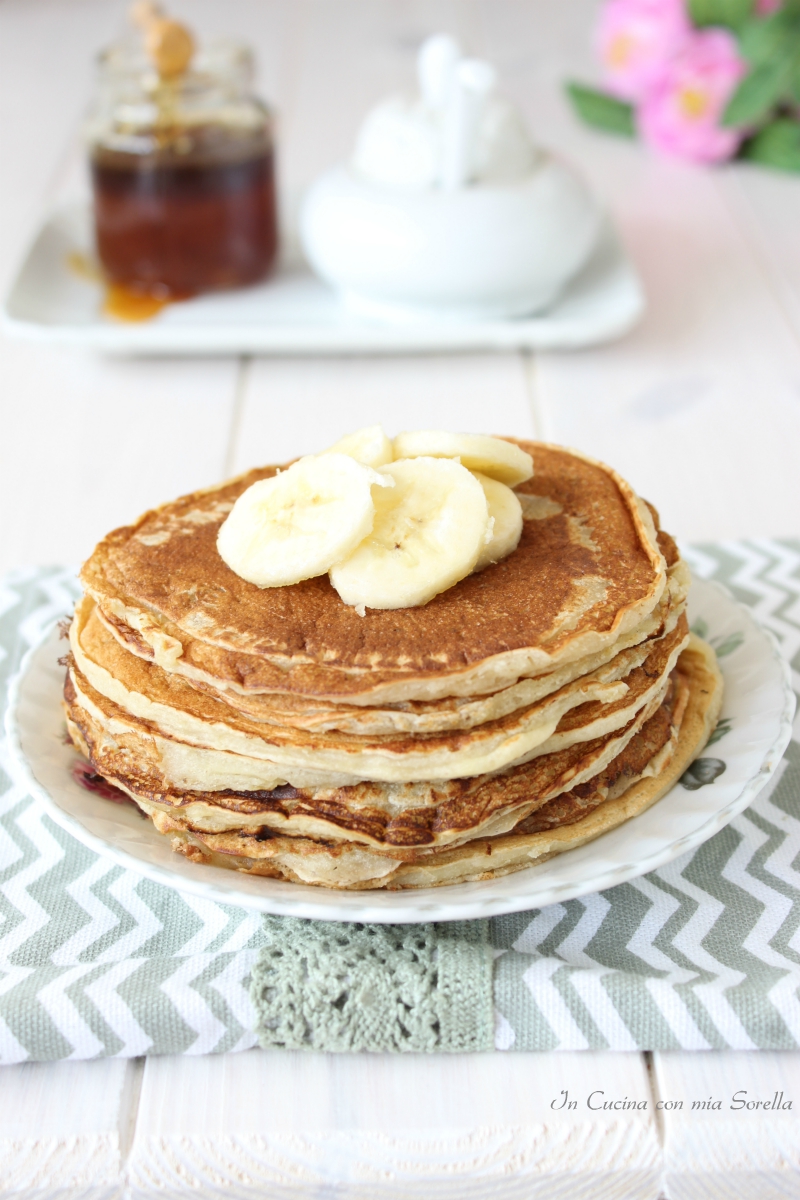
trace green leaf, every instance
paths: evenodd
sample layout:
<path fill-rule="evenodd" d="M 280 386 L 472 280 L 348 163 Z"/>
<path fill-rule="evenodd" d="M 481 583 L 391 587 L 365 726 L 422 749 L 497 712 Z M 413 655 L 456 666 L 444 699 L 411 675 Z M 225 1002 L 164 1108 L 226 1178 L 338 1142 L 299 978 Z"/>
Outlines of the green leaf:
<path fill-rule="evenodd" d="M 761 130 L 753 137 L 744 143 L 739 153 L 740 158 L 766 166 L 781 170 L 800 173 L 800 123 L 790 118 L 779 118 Z"/>
<path fill-rule="evenodd" d="M 696 27 L 715 26 L 724 26 L 735 30 L 742 26 L 752 14 L 754 4 L 754 0 L 689 0 L 688 8 L 691 21 Z"/>
<path fill-rule="evenodd" d="M 740 83 L 729 101 L 723 114 L 721 124 L 728 127 L 757 124 L 769 115 L 771 110 L 788 92 L 792 70 L 792 59 L 790 54 L 782 53 L 780 57 L 754 67 Z"/>
<path fill-rule="evenodd" d="M 790 54 L 796 55 L 800 47 L 800 22 L 795 14 L 788 12 L 784 9 L 766 18 L 758 18 L 747 21 L 739 31 L 739 46 L 744 57 L 754 65 L 764 64 L 778 57 Z"/>
<path fill-rule="evenodd" d="M 576 112 L 584 122 L 596 128 L 627 137 L 634 137 L 636 132 L 633 106 L 601 91 L 571 82 L 566 85 L 567 93 Z"/>
<path fill-rule="evenodd" d="M 789 93 L 790 97 L 796 104 L 800 104 L 800 62 L 796 59 L 791 73 L 789 85 Z"/>
<path fill-rule="evenodd" d="M 719 741 L 732 729 L 732 718 L 721 718 L 711 735 L 707 743 L 707 748 Z"/>

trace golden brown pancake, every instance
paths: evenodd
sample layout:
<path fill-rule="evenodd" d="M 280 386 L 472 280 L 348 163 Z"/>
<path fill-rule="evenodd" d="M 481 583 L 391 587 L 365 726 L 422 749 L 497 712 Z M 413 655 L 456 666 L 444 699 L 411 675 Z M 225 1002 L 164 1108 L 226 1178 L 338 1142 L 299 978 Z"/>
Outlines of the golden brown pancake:
<path fill-rule="evenodd" d="M 538 810 L 536 821 L 526 817 L 507 835 L 472 840 L 465 845 L 426 852 L 392 851 L 379 854 L 364 847 L 276 835 L 268 829 L 254 833 L 210 834 L 195 830 L 179 818 L 157 812 L 152 815 L 158 830 L 173 838 L 173 848 L 193 861 L 294 882 L 358 890 L 415 888 L 484 880 L 525 868 L 593 840 L 649 808 L 669 790 L 706 743 L 719 717 L 723 686 L 712 648 L 695 637 L 681 657 L 676 686 L 663 713 L 654 717 L 595 781 L 577 788 Z"/>
<path fill-rule="evenodd" d="M 381 696 L 396 701 L 484 693 L 599 651 L 640 625 L 654 610 L 666 585 L 666 566 L 650 511 L 612 470 L 572 452 L 536 443 L 519 443 L 534 456 L 535 478 L 519 487 L 525 517 L 520 545 L 507 559 L 461 581 L 422 607 L 358 614 L 342 602 L 325 576 L 288 587 L 261 589 L 232 573 L 215 550 L 218 530 L 237 497 L 256 480 L 272 476 L 278 468 L 266 467 L 207 492 L 195 493 L 144 515 L 136 524 L 115 531 L 102 541 L 82 570 L 82 581 L 110 624 L 133 651 L 155 659 L 162 667 L 249 692 L 265 691 L 372 704 Z"/>
<path fill-rule="evenodd" d="M 378 708 L 332 703 L 314 698 L 258 693 L 247 696 L 193 681 L 163 670 L 150 660 L 131 654 L 110 631 L 91 598 L 85 597 L 78 603 L 70 632 L 71 647 L 79 670 L 103 694 L 129 708 L 134 695 L 149 697 L 152 702 L 170 705 L 244 731 L 260 731 L 269 738 L 269 725 L 323 734 L 336 731 L 358 737 L 412 735 L 471 729 L 536 704 L 541 716 L 545 715 L 547 696 L 560 703 L 564 689 L 578 681 L 577 687 L 590 678 L 607 681 L 619 680 L 644 660 L 654 639 L 673 630 L 680 619 L 684 596 L 675 597 L 670 586 L 671 604 L 665 608 L 662 622 L 654 633 L 631 646 L 612 647 L 542 676 L 521 680 L 501 691 L 474 698 L 452 697 L 430 702 L 407 701 L 395 706 Z M 144 716 L 148 705 L 140 703 L 137 711 Z M 229 708 L 220 708 L 220 700 Z"/>
<path fill-rule="evenodd" d="M 200 861 L 293 881 L 348 888 L 419 887 L 506 874 L 585 841 L 634 814 L 662 794 L 707 739 L 719 709 L 721 685 L 711 649 L 689 636 L 684 610 L 689 575 L 671 538 L 658 528 L 658 516 L 608 467 L 558 447 L 521 443 L 534 457 L 535 477 L 518 489 L 524 526 L 518 549 L 417 608 L 357 613 L 342 602 L 325 577 L 287 587 L 260 589 L 231 572 L 215 550 L 218 528 L 245 487 L 276 472 L 272 466 L 163 506 L 104 538 L 82 571 L 86 595 L 72 622 L 65 702 L 70 735 L 97 773 L 131 797 L 182 854 Z"/>
<path fill-rule="evenodd" d="M 623 654 L 584 679 L 575 680 L 547 698 L 468 730 L 414 735 L 400 734 L 364 737 L 334 731 L 317 732 L 256 722 L 188 686 L 185 681 L 129 654 L 118 655 L 99 671 L 82 651 L 80 612 L 71 629 L 71 643 L 77 661 L 71 672 L 83 707 L 95 713 L 95 721 L 114 720 L 122 733 L 124 725 L 148 738 L 153 735 L 188 745 L 182 756 L 187 766 L 225 782 L 229 753 L 267 761 L 267 773 L 257 786 L 264 786 L 279 772 L 291 783 L 297 783 L 296 771 L 328 771 L 331 777 L 344 776 L 350 780 L 417 781 L 455 778 L 494 771 L 579 740 L 589 740 L 626 724 L 636 710 L 649 702 L 670 670 L 689 631 L 683 614 L 671 632 Z"/>
<path fill-rule="evenodd" d="M 258 822 L 218 834 L 198 826 L 191 815 L 196 805 L 170 807 L 147 800 L 140 793 L 127 789 L 161 834 L 176 835 L 174 848 L 201 861 L 200 853 L 222 858 L 221 865 L 254 873 L 298 881 L 327 882 L 335 886 L 380 886 L 380 882 L 394 876 L 400 864 L 430 866 L 433 861 L 450 864 L 454 861 L 451 848 L 385 843 L 379 845 L 286 835 Z M 690 690 L 679 675 L 666 700 L 599 775 L 548 802 L 540 795 L 536 815 L 510 825 L 513 838 L 533 832 L 528 824 L 538 816 L 542 827 L 550 829 L 575 821 L 643 776 L 664 768 L 674 749 Z M 468 856 L 491 856 L 495 848 L 502 850 L 508 840 L 495 835 L 469 841 Z"/>
<path fill-rule="evenodd" d="M 179 809 L 207 828 L 254 828 L 263 825 L 294 835 L 341 838 L 376 846 L 415 846 L 444 845 L 508 831 L 523 817 L 563 791 L 593 777 L 618 755 L 662 704 L 668 684 L 624 726 L 614 732 L 538 756 L 506 772 L 458 780 L 409 784 L 379 784 L 374 781 L 339 787 L 305 788 L 280 785 L 271 789 L 208 791 L 178 788 L 163 773 L 162 765 L 153 752 L 153 738 L 131 736 L 127 722 L 101 723 L 82 704 L 70 676 L 65 690 L 71 734 L 98 772 L 136 800 L 163 807 Z"/>

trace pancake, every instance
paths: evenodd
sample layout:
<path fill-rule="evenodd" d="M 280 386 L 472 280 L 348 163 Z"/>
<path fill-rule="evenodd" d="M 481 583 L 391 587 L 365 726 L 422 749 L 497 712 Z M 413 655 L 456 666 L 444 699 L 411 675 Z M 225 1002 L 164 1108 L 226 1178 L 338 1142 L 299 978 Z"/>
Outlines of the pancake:
<path fill-rule="evenodd" d="M 638 709 L 649 702 L 673 666 L 688 632 L 684 615 L 670 633 L 628 651 L 589 676 L 572 682 L 544 700 L 467 731 L 361 738 L 337 732 L 320 733 L 254 722 L 198 692 L 154 665 L 124 654 L 111 672 L 93 662 L 83 651 L 81 634 L 87 606 L 82 605 L 69 633 L 76 663 L 71 672 L 82 707 L 116 733 L 132 733 L 161 743 L 165 738 L 186 745 L 184 774 L 190 764 L 198 777 L 224 779 L 229 753 L 267 761 L 272 774 L 281 770 L 289 782 L 296 782 L 292 769 L 313 770 L 356 780 L 411 781 L 448 779 L 496 771 L 534 755 L 568 745 L 575 740 L 589 740 L 623 726 Z"/>
<path fill-rule="evenodd" d="M 382 785 L 374 781 L 338 787 L 297 787 L 279 783 L 270 788 L 235 787 L 235 761 L 230 767 L 231 786 L 216 791 L 174 785 L 163 773 L 163 759 L 156 756 L 153 738 L 136 741 L 114 729 L 111 735 L 81 704 L 70 680 L 66 687 L 69 731 L 96 771 L 139 802 L 166 810 L 179 808 L 197 828 L 216 830 L 268 827 L 291 835 L 335 838 L 377 846 L 420 846 L 447 845 L 511 830 L 519 820 L 565 790 L 592 778 L 620 753 L 661 705 L 669 688 L 669 678 L 655 696 L 628 724 L 615 732 L 537 756 L 510 771 L 460 780 Z"/>
<path fill-rule="evenodd" d="M 212 834 L 197 830 L 182 818 L 156 811 L 149 813 L 158 832 L 172 839 L 173 850 L 197 861 L 259 875 L 328 887 L 353 888 L 436 886 L 444 874 L 444 882 L 462 882 L 480 872 L 482 877 L 508 873 L 518 863 L 518 870 L 529 864 L 520 858 L 536 848 L 536 831 L 527 831 L 523 822 L 507 835 L 475 839 L 458 848 L 439 851 L 399 851 L 377 853 L 351 843 L 338 844 L 271 834 L 267 831 Z M 577 823 L 610 799 L 610 788 L 600 785 L 579 798 L 570 793 L 538 810 L 544 814 L 559 802 L 571 816 L 550 814 L 542 827 L 549 833 Z M 658 779 L 662 786 L 669 777 L 665 773 L 679 741 L 679 729 L 670 729 L 662 747 L 645 762 L 638 774 L 624 774 L 613 798 L 618 798 L 643 779 Z"/>
<path fill-rule="evenodd" d="M 430 852 L 378 854 L 364 847 L 277 836 L 267 829 L 251 833 L 210 834 L 193 829 L 188 821 L 158 812 L 152 814 L 157 829 L 173 839 L 173 849 L 197 862 L 312 885 L 362 890 L 415 888 L 484 880 L 517 871 L 591 841 L 651 807 L 666 794 L 705 745 L 718 719 L 722 697 L 722 682 L 713 649 L 694 636 L 682 654 L 670 708 L 655 715 L 619 755 L 590 782 L 539 808 L 535 817 L 525 817 L 506 835 L 476 839 L 460 847 Z"/>
<path fill-rule="evenodd" d="M 615 471 L 575 453 L 542 444 L 518 443 L 534 456 L 536 476 L 517 490 L 525 502 L 522 538 L 510 557 L 464 579 L 420 608 L 368 611 L 363 618 L 341 601 L 325 575 L 287 587 L 261 590 L 233 573 L 216 552 L 216 534 L 237 497 L 256 480 L 273 476 L 278 468 L 266 467 L 217 488 L 193 494 L 144 515 L 133 525 L 115 531 L 102 541 L 82 570 L 83 585 L 132 652 L 151 658 L 163 669 L 247 692 L 270 692 L 367 705 L 487 694 L 602 651 L 636 629 L 653 613 L 666 587 L 666 565 L 651 512 Z"/>
<path fill-rule="evenodd" d="M 645 642 L 674 628 L 683 609 L 687 585 L 681 563 L 668 569 L 668 586 L 653 616 L 653 628 L 640 627 L 604 651 L 535 678 L 523 679 L 501 691 L 477 697 L 451 697 L 429 702 L 407 701 L 392 707 L 380 708 L 331 703 L 313 698 L 269 693 L 246 694 L 149 667 L 150 660 L 131 654 L 88 596 L 79 602 L 70 638 L 77 664 L 84 675 L 101 693 L 130 707 L 121 693 L 125 690 L 154 697 L 151 681 L 158 680 L 158 692 L 172 704 L 170 693 L 184 698 L 179 706 L 192 710 L 199 702 L 185 690 L 185 684 L 225 704 L 252 721 L 321 733 L 337 731 L 358 736 L 430 733 L 470 729 L 544 699 L 578 679 L 585 679 L 614 659 L 618 678 L 625 676 L 621 653 L 637 648 L 626 660 L 632 666 L 640 663 Z M 217 710 L 217 719 L 240 728 L 235 715 Z"/>
<path fill-rule="evenodd" d="M 64 699 L 70 737 L 98 774 L 133 800 L 180 853 L 201 862 L 318 886 L 356 888 L 432 886 L 516 871 L 612 828 L 661 796 L 708 737 L 718 712 L 722 690 L 711 649 L 690 636 L 684 610 L 690 577 L 672 539 L 659 528 L 658 514 L 609 468 L 559 447 L 519 443 L 534 456 L 535 477 L 517 489 L 524 520 L 520 544 L 506 558 L 462 580 L 423 606 L 359 613 L 344 604 L 325 576 L 283 587 L 260 589 L 229 570 L 215 547 L 219 527 L 244 489 L 281 469 L 270 466 L 163 506 L 104 538 L 82 570 L 85 593 L 71 622 Z"/>

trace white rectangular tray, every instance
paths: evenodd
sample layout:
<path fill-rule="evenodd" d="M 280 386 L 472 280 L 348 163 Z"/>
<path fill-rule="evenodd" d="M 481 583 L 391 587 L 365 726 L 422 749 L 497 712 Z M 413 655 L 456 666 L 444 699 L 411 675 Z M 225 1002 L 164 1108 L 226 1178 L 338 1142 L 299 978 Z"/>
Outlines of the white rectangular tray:
<path fill-rule="evenodd" d="M 71 254 L 93 254 L 89 205 L 74 204 L 55 210 L 42 225 L 14 281 L 4 307 L 4 328 L 8 334 L 26 339 L 89 347 L 111 353 L 208 355 L 236 353 L 286 354 L 391 353 L 438 351 L 578 348 L 610 340 L 628 331 L 639 318 L 645 305 L 638 277 L 615 232 L 609 224 L 591 260 L 549 312 L 535 318 L 466 322 L 425 319 L 401 324 L 378 323 L 352 312 L 297 258 L 285 262 L 265 284 L 227 293 L 210 294 L 170 306 L 150 321 L 130 324 L 103 316 L 101 286 L 81 276 L 68 265 Z"/>

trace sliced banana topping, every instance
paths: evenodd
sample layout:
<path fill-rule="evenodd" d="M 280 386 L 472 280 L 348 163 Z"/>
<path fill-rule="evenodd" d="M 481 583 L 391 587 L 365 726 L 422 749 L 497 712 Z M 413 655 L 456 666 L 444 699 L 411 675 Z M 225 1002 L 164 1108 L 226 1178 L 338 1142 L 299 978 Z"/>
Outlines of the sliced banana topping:
<path fill-rule="evenodd" d="M 261 588 L 288 586 L 327 573 L 343 601 L 363 616 L 366 608 L 391 609 L 423 605 L 473 571 L 479 571 L 512 553 L 519 543 L 524 521 L 520 500 L 507 484 L 522 482 L 533 474 L 532 458 L 513 443 L 487 436 L 433 431 L 403 432 L 392 443 L 378 424 L 358 430 L 319 455 L 305 457 L 272 478 L 255 483 L 240 496 L 219 531 L 217 545 L 222 559 L 241 577 Z"/>
<path fill-rule="evenodd" d="M 339 453 L 348 455 L 364 465 L 374 468 L 379 468 L 391 462 L 394 456 L 392 443 L 380 425 L 373 425 L 359 430 L 338 441 L 324 453 Z"/>
<path fill-rule="evenodd" d="M 508 486 L 480 473 L 474 472 L 475 477 L 482 486 L 487 502 L 490 521 L 492 525 L 491 538 L 481 551 L 474 570 L 479 571 L 490 565 L 503 559 L 515 550 L 519 542 L 523 526 L 523 515 L 519 498 Z"/>
<path fill-rule="evenodd" d="M 350 557 L 332 567 L 329 578 L 344 602 L 357 608 L 394 609 L 426 604 L 437 594 L 448 589 L 471 572 L 484 548 L 489 524 L 488 504 L 481 484 L 465 467 L 447 458 L 417 457 L 388 464 L 383 471 L 394 480 L 394 489 L 374 492 L 375 514 L 372 530 Z"/>
<path fill-rule="evenodd" d="M 372 489 L 377 484 L 376 493 L 393 490 L 393 480 L 363 465 L 343 452 L 303 458 L 276 476 L 256 482 L 240 496 L 219 531 L 217 545 L 221 557 L 237 575 L 262 588 L 290 585 L 325 573 L 335 563 L 348 557 L 371 531 L 375 513 Z"/>
<path fill-rule="evenodd" d="M 444 431 L 412 431 L 398 434 L 393 443 L 395 459 L 409 459 L 424 456 L 439 458 L 459 458 L 462 464 L 470 470 L 480 472 L 511 487 L 515 486 L 533 477 L 533 462 L 531 456 L 513 443 L 486 435 L 455 433 Z"/>

